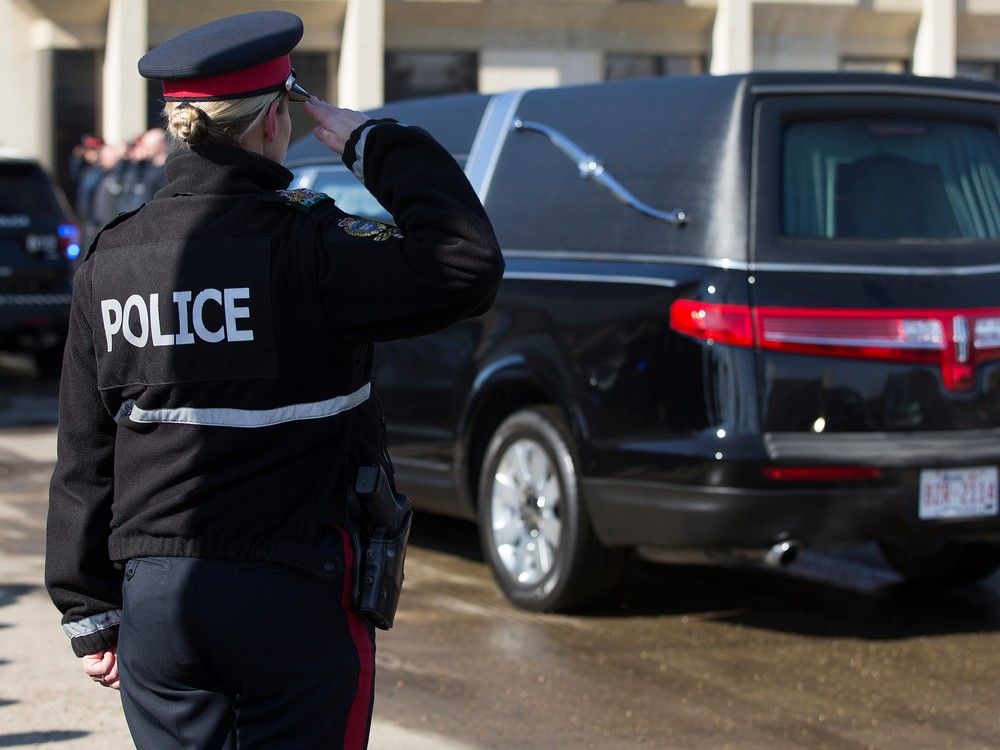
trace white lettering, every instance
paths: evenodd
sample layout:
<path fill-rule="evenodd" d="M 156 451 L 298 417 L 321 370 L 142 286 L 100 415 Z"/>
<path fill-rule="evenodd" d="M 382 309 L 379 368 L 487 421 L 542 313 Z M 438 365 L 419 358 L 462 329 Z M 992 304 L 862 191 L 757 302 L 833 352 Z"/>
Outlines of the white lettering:
<path fill-rule="evenodd" d="M 189 291 L 178 291 L 173 293 L 172 300 L 177 304 L 179 325 L 179 331 L 175 338 L 176 345 L 185 345 L 195 343 L 194 335 L 189 331 L 188 309 L 187 305 L 192 300 L 192 293 Z"/>
<path fill-rule="evenodd" d="M 207 288 L 195 294 L 190 290 L 172 292 L 172 300 L 176 307 L 178 319 L 178 334 L 163 333 L 159 306 L 160 293 L 152 293 L 146 298 L 138 294 L 129 295 L 124 304 L 114 299 L 101 300 L 101 311 L 108 351 L 112 352 L 115 335 L 121 333 L 126 341 L 136 347 L 141 348 L 151 342 L 154 347 L 194 344 L 198 339 L 207 343 L 254 341 L 253 328 L 238 329 L 239 321 L 251 318 L 250 300 L 252 291 L 246 287 L 221 289 Z M 218 305 L 225 321 L 217 330 L 209 330 L 205 322 L 205 306 L 210 300 Z"/>
<path fill-rule="evenodd" d="M 122 318 L 122 331 L 127 341 L 137 347 L 145 347 L 149 337 L 149 321 L 148 312 L 143 298 L 139 294 L 134 294 L 127 299 L 123 309 Z M 138 312 L 141 332 L 138 336 L 131 330 L 131 312 L 133 308 Z"/>
<path fill-rule="evenodd" d="M 205 302 L 210 299 L 221 306 L 223 302 L 222 295 L 218 289 L 210 288 L 202 291 L 195 297 L 192 315 L 192 320 L 195 332 L 202 340 L 212 343 L 217 343 L 225 339 L 225 333 L 224 326 L 215 331 L 209 331 L 205 326 L 203 316 L 203 311 Z"/>
<path fill-rule="evenodd" d="M 149 300 L 149 309 L 150 327 L 152 342 L 154 347 L 163 346 L 170 346 L 174 344 L 175 336 L 168 334 L 162 334 L 161 329 L 159 307 L 159 294 L 151 294 Z"/>
<path fill-rule="evenodd" d="M 106 338 L 108 352 L 112 352 L 113 339 L 113 335 L 120 332 L 122 324 L 122 307 L 118 300 L 112 299 L 101 300 L 101 309 Z"/>
<path fill-rule="evenodd" d="M 235 300 L 250 299 L 250 289 L 245 288 L 228 288 L 224 290 L 224 304 L 226 324 L 226 336 L 228 341 L 253 341 L 253 330 L 238 330 L 236 324 L 237 319 L 249 318 L 250 311 L 248 306 L 235 306 Z"/>

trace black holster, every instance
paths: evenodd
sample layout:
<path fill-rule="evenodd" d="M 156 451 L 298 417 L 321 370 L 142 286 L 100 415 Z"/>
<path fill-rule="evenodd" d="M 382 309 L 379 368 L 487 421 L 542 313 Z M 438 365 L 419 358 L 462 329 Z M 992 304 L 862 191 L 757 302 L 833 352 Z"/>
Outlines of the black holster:
<path fill-rule="evenodd" d="M 361 467 L 355 489 L 363 517 L 359 534 L 360 562 L 355 571 L 357 607 L 362 616 L 376 628 L 387 630 L 392 627 L 403 584 L 405 556 L 413 515 L 410 503 L 405 495 L 393 492 L 381 467 Z"/>

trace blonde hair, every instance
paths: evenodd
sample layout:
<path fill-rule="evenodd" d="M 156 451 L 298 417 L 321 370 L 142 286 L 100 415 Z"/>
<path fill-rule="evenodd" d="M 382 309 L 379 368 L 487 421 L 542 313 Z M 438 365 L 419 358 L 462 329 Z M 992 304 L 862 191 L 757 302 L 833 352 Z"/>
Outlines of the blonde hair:
<path fill-rule="evenodd" d="M 282 99 L 279 108 L 286 106 L 283 92 L 235 99 L 185 102 L 165 102 L 164 113 L 168 124 L 167 129 L 174 140 L 190 146 L 199 145 L 239 145 L 244 137 L 263 120 L 270 104 L 277 99 Z"/>

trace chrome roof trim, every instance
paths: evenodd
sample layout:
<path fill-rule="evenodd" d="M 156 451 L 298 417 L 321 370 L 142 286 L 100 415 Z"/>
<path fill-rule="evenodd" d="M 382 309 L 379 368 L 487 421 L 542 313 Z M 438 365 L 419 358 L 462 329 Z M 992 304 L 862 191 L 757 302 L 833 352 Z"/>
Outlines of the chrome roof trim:
<path fill-rule="evenodd" d="M 500 154 L 510 130 L 510 126 L 522 98 L 526 92 L 522 90 L 497 94 L 490 99 L 471 147 L 465 169 L 466 174 L 481 201 L 485 203 Z"/>
<path fill-rule="evenodd" d="M 953 89 L 936 86 L 925 86 L 916 81 L 912 84 L 866 84 L 854 83 L 832 84 L 796 84 L 788 85 L 776 84 L 751 86 L 751 92 L 755 95 L 855 94 L 879 94 L 933 97 L 984 101 L 992 103 L 1000 103 L 1000 92 L 996 93 L 966 89 Z"/>

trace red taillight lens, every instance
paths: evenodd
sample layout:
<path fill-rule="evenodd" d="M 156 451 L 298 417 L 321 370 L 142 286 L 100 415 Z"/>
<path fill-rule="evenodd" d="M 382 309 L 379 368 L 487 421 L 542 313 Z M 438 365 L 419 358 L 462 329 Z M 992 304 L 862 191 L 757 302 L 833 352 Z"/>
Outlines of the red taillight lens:
<path fill-rule="evenodd" d="M 737 346 L 752 346 L 754 342 L 751 312 L 748 306 L 702 302 L 681 299 L 674 302 L 670 310 L 671 327 L 679 332 L 714 343 L 727 344 Z"/>
<path fill-rule="evenodd" d="M 743 346 L 756 345 L 759 349 L 822 356 L 901 362 L 937 364 L 940 368 L 945 387 L 950 390 L 969 390 L 975 383 L 975 362 L 1000 359 L 1000 309 L 937 310 L 933 309 L 898 309 L 894 310 L 764 307 L 678 300 L 671 306 L 671 327 L 679 332 L 715 343 Z"/>
<path fill-rule="evenodd" d="M 765 479 L 773 481 L 785 481 L 796 482 L 819 481 L 829 482 L 874 480 L 882 478 L 881 470 L 876 467 L 836 466 L 791 466 L 787 467 L 775 466 L 762 467 L 762 473 Z"/>

